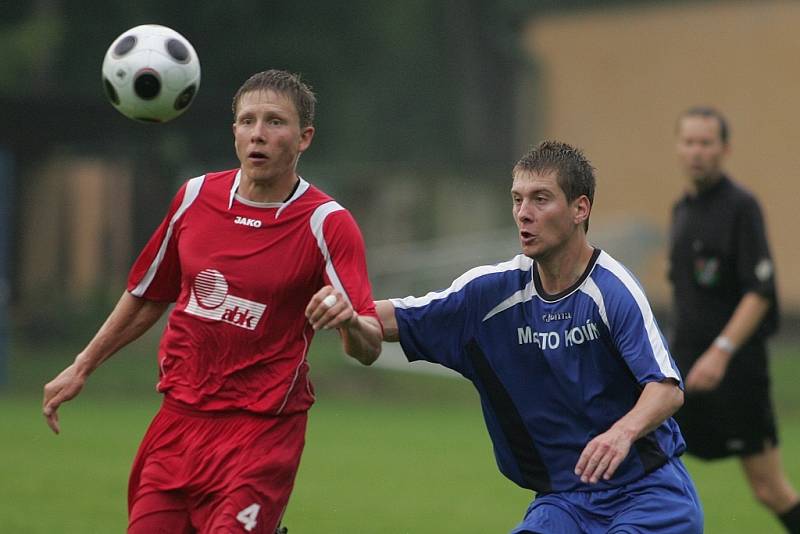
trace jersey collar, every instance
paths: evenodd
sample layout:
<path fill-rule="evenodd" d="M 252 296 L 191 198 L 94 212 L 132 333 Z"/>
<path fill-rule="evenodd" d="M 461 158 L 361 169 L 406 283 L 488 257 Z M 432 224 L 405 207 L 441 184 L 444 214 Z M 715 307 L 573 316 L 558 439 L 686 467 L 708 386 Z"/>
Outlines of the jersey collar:
<path fill-rule="evenodd" d="M 230 192 L 229 197 L 228 210 L 232 209 L 233 202 L 241 180 L 241 169 L 239 169 L 235 176 Z"/>
<path fill-rule="evenodd" d="M 555 302 L 567 296 L 579 288 L 589 276 L 594 268 L 601 253 L 601 249 L 595 247 L 591 257 L 584 271 L 578 279 L 572 285 L 560 292 L 555 294 L 549 294 L 544 289 L 539 275 L 537 266 L 535 260 L 531 268 L 534 287 L 536 293 L 543 301 L 550 302 Z"/>
<path fill-rule="evenodd" d="M 301 196 L 311 185 L 300 176 L 298 175 L 299 183 L 294 192 L 289 199 L 282 203 L 281 207 L 277 211 L 275 217 L 277 219 L 281 212 L 293 202 Z"/>
<path fill-rule="evenodd" d="M 304 193 L 306 192 L 311 185 L 300 176 L 299 177 L 299 183 L 291 197 L 282 203 L 278 203 L 279 207 L 274 218 L 278 218 L 281 212 Z M 241 180 L 241 169 L 239 169 L 236 174 L 229 194 L 228 210 L 232 209 L 233 202 L 236 196 Z"/>

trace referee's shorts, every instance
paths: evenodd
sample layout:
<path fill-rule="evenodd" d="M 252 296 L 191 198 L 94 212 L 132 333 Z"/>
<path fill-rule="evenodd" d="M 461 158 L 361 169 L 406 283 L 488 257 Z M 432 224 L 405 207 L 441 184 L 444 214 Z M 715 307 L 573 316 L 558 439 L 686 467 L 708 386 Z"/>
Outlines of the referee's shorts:
<path fill-rule="evenodd" d="M 776 424 L 771 395 L 767 352 L 763 343 L 756 346 L 745 346 L 732 357 L 720 386 L 709 392 L 686 392 L 684 405 L 674 416 L 686 441 L 689 454 L 704 459 L 715 459 L 733 456 L 746 456 L 763 452 L 766 447 L 776 446 L 778 442 Z M 687 347 L 674 346 L 671 351 L 684 378 L 688 375 L 692 365 L 707 347 Z"/>

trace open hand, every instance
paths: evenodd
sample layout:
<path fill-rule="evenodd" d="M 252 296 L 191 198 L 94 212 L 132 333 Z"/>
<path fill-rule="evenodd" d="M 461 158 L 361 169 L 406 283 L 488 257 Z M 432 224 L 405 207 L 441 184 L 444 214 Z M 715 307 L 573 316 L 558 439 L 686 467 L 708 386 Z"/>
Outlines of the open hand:
<path fill-rule="evenodd" d="M 613 427 L 607 431 L 597 436 L 586 445 L 575 467 L 575 474 L 581 477 L 582 483 L 596 484 L 600 479 L 609 480 L 613 475 L 618 467 L 628 455 L 632 441 L 624 432 Z"/>
<path fill-rule="evenodd" d="M 48 425 L 54 433 L 59 434 L 60 430 L 59 420 L 57 411 L 60 405 L 78 395 L 82 389 L 85 383 L 85 378 L 80 375 L 77 370 L 76 364 L 72 364 L 64 370 L 51 381 L 44 386 L 43 409 L 43 414 Z"/>

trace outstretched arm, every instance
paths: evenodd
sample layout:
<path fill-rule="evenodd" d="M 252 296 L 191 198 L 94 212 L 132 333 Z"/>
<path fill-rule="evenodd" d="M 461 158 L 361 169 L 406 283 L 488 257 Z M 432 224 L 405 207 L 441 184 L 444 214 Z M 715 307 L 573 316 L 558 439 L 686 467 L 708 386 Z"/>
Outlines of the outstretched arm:
<path fill-rule="evenodd" d="M 622 461 L 626 458 L 633 443 L 656 428 L 683 405 L 683 393 L 678 384 L 672 378 L 661 382 L 651 382 L 646 384 L 638 400 L 632 409 L 615 423 L 609 430 L 597 436 L 586 445 L 575 467 L 575 474 L 580 476 L 583 483 L 595 483 L 602 479 L 607 480 L 611 478 Z"/>
<path fill-rule="evenodd" d="M 306 316 L 315 330 L 337 328 L 341 333 L 344 352 L 366 366 L 376 361 L 380 354 L 382 337 L 381 326 L 376 318 L 358 315 L 347 300 L 331 286 L 324 286 L 310 300 L 306 309 Z"/>
<path fill-rule="evenodd" d="M 82 389 L 88 376 L 98 367 L 120 349 L 139 337 L 157 321 L 169 304 L 165 302 L 155 302 L 132 296 L 126 290 L 104 323 L 84 350 L 76 357 L 74 362 L 44 386 L 43 411 L 47 423 L 57 435 L 60 431 L 57 409 L 61 404 L 77 396 Z"/>

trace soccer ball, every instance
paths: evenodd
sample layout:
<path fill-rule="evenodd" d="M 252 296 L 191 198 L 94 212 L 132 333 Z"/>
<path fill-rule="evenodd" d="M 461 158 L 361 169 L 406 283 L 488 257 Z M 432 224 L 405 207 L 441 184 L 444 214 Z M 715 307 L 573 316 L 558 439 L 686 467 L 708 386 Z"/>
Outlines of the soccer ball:
<path fill-rule="evenodd" d="M 165 26 L 150 24 L 137 26 L 124 32 L 112 42 L 106 53 L 102 66 L 102 77 L 106 95 L 114 107 L 124 115 L 135 120 L 149 122 L 166 122 L 180 115 L 189 107 L 197 92 L 200 81 L 200 64 L 196 53 L 190 42 L 177 32 Z"/>

